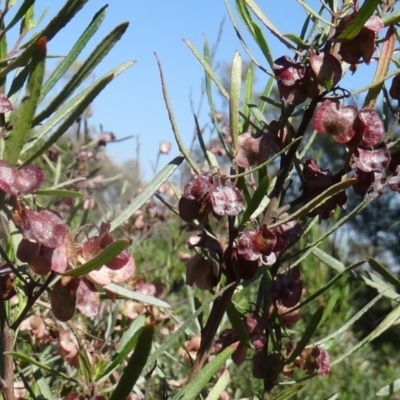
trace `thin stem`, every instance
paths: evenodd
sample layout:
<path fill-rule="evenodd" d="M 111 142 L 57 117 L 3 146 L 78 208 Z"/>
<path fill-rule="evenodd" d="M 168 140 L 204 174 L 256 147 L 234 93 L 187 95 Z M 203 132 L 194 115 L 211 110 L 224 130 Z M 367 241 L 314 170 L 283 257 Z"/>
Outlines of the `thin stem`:
<path fill-rule="evenodd" d="M 269 196 L 271 198 L 275 197 L 279 198 L 291 166 L 292 162 L 301 141 L 298 141 L 291 147 L 286 155 L 282 155 L 280 167 L 277 177 L 275 185 Z M 318 103 L 321 99 L 323 95 L 313 98 L 307 109 L 304 113 L 303 118 L 294 139 L 297 139 L 303 137 L 310 122 L 314 114 L 315 109 Z"/>
<path fill-rule="evenodd" d="M 233 294 L 237 286 L 237 283 L 233 282 L 229 288 L 223 293 L 221 297 L 214 302 L 208 319 L 201 336 L 201 342 L 199 350 L 188 379 L 188 382 L 199 373 L 206 361 L 208 357 L 212 343 L 228 306 L 231 300 Z"/>
<path fill-rule="evenodd" d="M 38 289 L 36 293 L 29 297 L 27 303 L 25 307 L 19 316 L 13 323 L 11 326 L 11 330 L 16 330 L 25 318 L 28 313 L 33 305 L 34 305 L 36 301 L 48 288 L 50 284 L 54 277 L 54 273 L 51 273 L 46 280 L 42 286 Z"/>
<path fill-rule="evenodd" d="M 13 351 L 14 339 L 14 330 L 9 327 L 7 314 L 4 300 L 1 298 L 0 313 L 1 339 L 0 340 L 0 382 L 1 390 L 3 394 L 4 400 L 14 400 L 14 390 L 13 386 L 14 378 L 14 367 L 12 355 L 8 354 Z M 0 293 L 0 294 L 2 298 L 2 293 Z"/>
<path fill-rule="evenodd" d="M 159 70 L 161 82 L 163 95 L 168 114 L 173 132 L 176 142 L 180 151 L 185 159 L 189 164 L 195 173 L 199 175 L 200 171 L 198 167 L 192 159 L 189 154 L 184 145 L 178 129 L 178 127 L 173 113 L 172 108 L 169 97 L 163 72 L 161 64 L 159 58 L 155 52 L 155 55 Z"/>

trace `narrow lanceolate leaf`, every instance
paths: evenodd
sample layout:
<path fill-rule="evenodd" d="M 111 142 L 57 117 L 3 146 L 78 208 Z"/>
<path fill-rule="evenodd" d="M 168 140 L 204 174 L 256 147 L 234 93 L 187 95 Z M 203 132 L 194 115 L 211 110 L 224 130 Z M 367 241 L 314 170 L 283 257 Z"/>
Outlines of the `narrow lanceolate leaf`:
<path fill-rule="evenodd" d="M 243 214 L 240 226 L 243 228 L 253 214 L 258 208 L 261 203 L 266 196 L 267 190 L 271 182 L 269 176 L 265 176 L 260 182 L 257 188 L 254 193 L 250 202 L 247 206 Z M 263 210 L 260 210 L 260 214 L 261 212 Z"/>
<path fill-rule="evenodd" d="M 388 28 L 385 39 L 380 56 L 379 56 L 377 68 L 373 80 L 373 85 L 368 91 L 365 99 L 363 108 L 373 108 L 375 105 L 384 83 L 384 79 L 388 72 L 393 54 L 396 40 L 395 29 L 392 26 Z"/>
<path fill-rule="evenodd" d="M 68 270 L 60 275 L 78 277 L 87 274 L 95 269 L 99 268 L 113 260 L 116 256 L 120 254 L 129 244 L 128 240 L 122 239 L 118 239 L 113 242 L 106 247 L 101 253 L 91 260 L 80 266 L 71 270 Z"/>
<path fill-rule="evenodd" d="M 129 360 L 127 365 L 124 370 L 120 379 L 109 400 L 119 400 L 127 398 L 140 375 L 145 365 L 151 350 L 151 346 L 154 334 L 154 327 L 151 325 L 147 325 L 142 330 L 138 338 L 137 344 L 133 353 Z"/>
<path fill-rule="evenodd" d="M 243 111 L 244 119 L 241 130 L 242 133 L 247 131 L 250 125 L 250 110 L 249 103 L 251 103 L 253 98 L 254 71 L 254 64 L 255 63 L 251 62 L 248 69 L 246 76 L 244 95 L 244 100 Z"/>
<path fill-rule="evenodd" d="M 66 57 L 62 61 L 53 72 L 43 86 L 41 94 L 41 101 L 67 71 L 76 60 L 81 52 L 85 47 L 94 34 L 100 27 L 104 19 L 108 5 L 105 5 L 95 14 L 92 20 L 87 27 Z"/>
<path fill-rule="evenodd" d="M 82 193 L 77 191 L 73 191 L 64 189 L 39 189 L 35 191 L 35 194 L 40 195 L 46 196 L 63 197 L 79 198 L 82 197 Z"/>
<path fill-rule="evenodd" d="M 336 337 L 342 334 L 348 329 L 358 320 L 371 309 L 373 305 L 378 301 L 384 296 L 381 294 L 379 294 L 358 312 L 349 320 L 340 327 L 339 329 L 320 340 L 315 343 L 313 343 L 317 346 L 323 345 L 329 342 Z"/>
<path fill-rule="evenodd" d="M 245 0 L 236 0 L 236 8 L 243 22 L 250 33 L 258 45 L 269 64 L 269 65 L 272 70 L 273 62 L 273 58 L 270 49 L 266 40 L 259 26 L 253 21 L 245 3 Z"/>
<path fill-rule="evenodd" d="M 117 216 L 111 223 L 110 232 L 115 229 L 130 218 L 147 200 L 153 196 L 153 195 L 160 187 L 175 171 L 183 161 L 185 159 L 181 156 L 178 156 L 169 163 L 161 170 L 145 188 L 122 213 Z"/>
<path fill-rule="evenodd" d="M 400 389 L 400 378 L 390 383 L 390 384 L 383 387 L 375 394 L 378 396 L 389 396 L 399 391 Z"/>
<path fill-rule="evenodd" d="M 272 400 L 288 400 L 294 397 L 304 386 L 304 384 L 295 384 L 286 390 L 285 390 L 273 398 Z"/>
<path fill-rule="evenodd" d="M 14 125 L 7 142 L 7 151 L 4 156 L 5 161 L 12 165 L 16 163 L 18 159 L 23 146 L 29 134 L 34 116 L 39 100 L 45 69 L 45 62 L 46 54 L 47 40 L 44 36 L 36 42 L 35 47 L 30 64 L 30 70 L 26 89 L 26 93 L 17 112 Z"/>
<path fill-rule="evenodd" d="M 290 355 L 285 361 L 286 365 L 292 363 L 301 353 L 304 348 L 305 348 L 312 338 L 322 318 L 324 311 L 324 307 L 322 306 L 314 313 L 309 324 L 308 325 L 301 339 L 297 343 L 296 347 Z"/>
<path fill-rule="evenodd" d="M 338 272 L 341 273 L 345 271 L 345 267 L 343 263 L 333 257 L 321 249 L 315 246 L 312 250 L 313 254 L 322 262 Z"/>
<path fill-rule="evenodd" d="M 229 104 L 230 120 L 230 130 L 232 141 L 232 158 L 236 157 L 238 150 L 238 146 L 239 126 L 239 114 L 240 98 L 241 88 L 242 66 L 242 62 L 240 54 L 236 51 L 232 63 L 231 71 L 230 88 L 230 100 Z"/>
<path fill-rule="evenodd" d="M 56 399 L 51 392 L 50 388 L 45 376 L 44 375 L 40 369 L 36 366 L 32 366 L 32 374 L 35 379 L 38 389 L 42 396 L 47 400 L 54 400 Z"/>
<path fill-rule="evenodd" d="M 250 348 L 252 347 L 249 335 L 245 327 L 240 315 L 235 306 L 233 303 L 230 303 L 227 309 L 227 315 L 231 324 L 231 325 L 240 341 L 243 344 Z"/>
<path fill-rule="evenodd" d="M 262 11 L 258 5 L 255 0 L 244 0 L 246 4 L 256 16 L 266 27 L 269 31 L 281 41 L 284 45 L 290 49 L 296 49 L 289 40 L 284 37 L 281 33 L 272 23 Z"/>
<path fill-rule="evenodd" d="M 388 314 L 384 320 L 369 334 L 362 340 L 355 345 L 347 352 L 343 354 L 333 361 L 331 365 L 335 365 L 348 357 L 366 344 L 370 342 L 378 337 L 388 329 L 394 325 L 400 318 L 400 306 L 398 306 Z"/>
<path fill-rule="evenodd" d="M 5 32 L 2 30 L 4 30 L 4 20 L 1 26 L 1 31 L 3 31 L 0 35 L 0 68 L 3 68 L 6 64 L 7 66 L 7 62 L 8 54 L 7 56 L 8 51 L 7 46 L 7 36 Z M 5 76 L 0 79 L 0 91 L 4 93 L 5 93 L 6 87 L 6 76 Z"/>
<path fill-rule="evenodd" d="M 52 375 L 57 376 L 61 378 L 66 382 L 70 382 L 79 383 L 76 379 L 61 372 L 56 371 L 55 369 L 26 355 L 22 353 L 14 352 L 7 352 L 7 354 L 9 354 L 14 357 L 14 358 L 23 362 L 26 364 L 33 366 L 36 366 Z"/>
<path fill-rule="evenodd" d="M 11 20 L 7 25 L 5 29 L 6 32 L 10 30 L 13 27 L 24 17 L 27 12 L 34 4 L 36 0 L 24 0 L 20 7 L 17 11 L 14 16 Z"/>
<path fill-rule="evenodd" d="M 141 293 L 130 290 L 116 284 L 111 283 L 104 286 L 103 289 L 118 295 L 120 297 L 136 301 L 140 303 L 146 304 L 158 307 L 165 308 L 170 308 L 170 305 L 164 301 L 152 296 L 145 295 Z"/>
<path fill-rule="evenodd" d="M 349 25 L 338 37 L 335 41 L 340 41 L 349 40 L 355 37 L 361 30 L 364 26 L 366 22 L 373 14 L 378 5 L 381 3 L 381 0 L 367 0 L 369 1 L 364 1 L 362 5 L 358 11 L 356 16 Z"/>
<path fill-rule="evenodd" d="M 67 25 L 89 0 L 68 0 L 60 10 L 57 15 L 53 18 L 43 30 L 33 37 L 31 41 L 25 45 L 28 46 L 39 37 L 45 36 L 49 41 L 62 29 Z"/>
<path fill-rule="evenodd" d="M 67 25 L 76 14 L 84 5 L 89 0 L 68 0 L 64 6 L 55 17 L 42 31 L 35 35 L 34 35 L 32 39 L 22 47 L 25 47 L 24 51 L 11 62 L 7 66 L 7 67 L 0 71 L 0 77 L 7 75 L 11 71 L 21 66 L 25 65 L 27 61 L 31 58 L 32 54 L 35 50 L 36 43 L 39 38 L 46 37 L 48 42 L 63 28 Z"/>
<path fill-rule="evenodd" d="M 26 11 L 22 19 L 21 18 L 20 29 L 20 35 L 23 35 L 28 33 L 34 26 L 34 21 L 33 23 L 34 15 L 34 4 L 31 4 L 31 5 Z"/>
<path fill-rule="evenodd" d="M 124 34 L 129 24 L 128 21 L 118 26 L 105 37 L 69 81 L 45 109 L 35 118 L 34 123 L 36 125 L 48 117 L 63 104 L 74 91 L 90 74 L 114 46 Z"/>
<path fill-rule="evenodd" d="M 311 303 L 314 299 L 318 297 L 324 293 L 346 274 L 361 265 L 365 262 L 365 260 L 361 260 L 349 266 L 333 278 L 322 287 L 308 297 L 299 304 L 293 310 L 302 308 L 307 304 Z"/>
<path fill-rule="evenodd" d="M 400 8 L 392 12 L 388 13 L 384 16 L 383 15 L 382 22 L 383 22 L 385 27 L 396 24 L 399 22 L 400 22 Z"/>
<path fill-rule="evenodd" d="M 229 95 L 228 93 L 217 76 L 213 70 L 211 66 L 198 51 L 188 40 L 184 40 L 184 41 L 188 46 L 197 59 L 199 60 L 209 77 L 212 79 L 217 86 L 224 98 L 229 101 Z"/>
<path fill-rule="evenodd" d="M 229 372 L 226 368 L 216 383 L 210 391 L 206 399 L 207 400 L 218 400 L 228 384 L 230 380 L 230 376 Z"/>
<path fill-rule="evenodd" d="M 145 323 L 146 319 L 145 315 L 140 315 L 137 319 L 133 321 L 129 328 L 124 334 L 118 347 L 111 360 L 106 364 L 102 367 L 95 378 L 95 382 L 99 383 L 118 367 L 123 364 L 126 359 L 131 351 L 133 350 L 137 343 L 139 335 Z"/>
<path fill-rule="evenodd" d="M 156 53 L 155 55 L 159 70 L 162 89 L 165 104 L 171 125 L 172 130 L 175 138 L 175 140 L 178 146 L 179 150 L 192 169 L 197 175 L 201 172 L 189 154 L 183 143 L 175 118 L 171 102 L 170 101 L 165 79 L 161 64 Z"/>
<path fill-rule="evenodd" d="M 394 286 L 397 292 L 400 293 L 400 280 L 393 275 L 390 271 L 377 261 L 376 260 L 372 258 L 368 258 L 368 262 L 372 269 L 373 269 L 382 276 L 385 280 L 387 282 Z"/>
<path fill-rule="evenodd" d="M 22 165 L 25 165 L 30 163 L 39 156 L 58 140 L 70 127 L 88 106 L 109 83 L 123 71 L 134 64 L 134 62 L 127 62 L 111 71 L 72 99 L 71 101 L 64 105 L 36 132 L 34 140 L 24 146 L 23 155 L 27 153 L 28 150 L 40 143 L 39 147 L 34 152 Z M 62 121 L 62 122 L 47 140 L 43 144 L 39 141 L 56 126 L 56 125 Z"/>
<path fill-rule="evenodd" d="M 191 400 L 196 398 L 197 396 L 204 388 L 210 380 L 220 369 L 225 363 L 230 356 L 232 355 L 236 348 L 233 344 L 225 349 L 208 363 L 183 389 L 174 396 L 172 400 Z"/>

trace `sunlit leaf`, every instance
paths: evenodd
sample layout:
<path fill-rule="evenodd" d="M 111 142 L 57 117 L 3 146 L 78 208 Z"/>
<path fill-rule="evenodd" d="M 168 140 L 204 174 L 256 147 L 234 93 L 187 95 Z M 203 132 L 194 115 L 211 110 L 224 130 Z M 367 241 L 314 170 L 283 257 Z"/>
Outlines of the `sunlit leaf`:
<path fill-rule="evenodd" d="M 167 303 L 155 297 L 150 296 L 142 294 L 143 293 L 133 291 L 113 283 L 111 283 L 104 286 L 103 288 L 106 290 L 116 294 L 124 298 L 132 300 L 137 301 L 137 302 L 164 308 L 170 308 L 171 306 Z"/>
<path fill-rule="evenodd" d="M 118 239 L 111 243 L 98 255 L 91 260 L 80 266 L 71 270 L 66 271 L 61 275 L 68 276 L 72 276 L 77 277 L 85 275 L 94 270 L 103 266 L 111 261 L 125 249 L 129 244 L 128 240 L 122 239 Z"/>
<path fill-rule="evenodd" d="M 193 379 L 180 391 L 174 396 L 172 400 L 190 400 L 195 399 L 198 394 L 202 391 L 205 386 L 210 380 L 220 369 L 224 365 L 227 360 L 233 353 L 235 349 L 234 345 L 225 349 L 204 366 L 200 373 L 193 377 Z"/>

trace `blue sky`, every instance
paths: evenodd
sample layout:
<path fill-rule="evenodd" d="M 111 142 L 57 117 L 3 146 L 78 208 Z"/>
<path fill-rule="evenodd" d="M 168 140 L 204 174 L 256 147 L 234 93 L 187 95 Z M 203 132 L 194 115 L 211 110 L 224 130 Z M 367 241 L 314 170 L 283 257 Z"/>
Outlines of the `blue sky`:
<path fill-rule="evenodd" d="M 237 49 L 246 60 L 245 54 L 232 28 L 223 0 L 140 0 L 110 0 L 106 17 L 101 27 L 86 50 L 80 55 L 80 61 L 84 59 L 103 37 L 119 23 L 129 21 L 130 25 L 125 35 L 96 70 L 94 75 L 97 78 L 119 64 L 129 60 L 137 60 L 136 64 L 117 78 L 94 102 L 93 107 L 94 114 L 91 120 L 92 125 L 97 126 L 102 123 L 105 130 L 113 131 L 119 138 L 130 135 L 139 135 L 142 170 L 150 171 L 157 154 L 160 142 L 165 141 L 173 142 L 173 137 L 162 96 L 160 81 L 154 51 L 158 54 L 162 64 L 176 118 L 185 143 L 189 146 L 193 133 L 193 121 L 189 96 L 191 95 L 197 108 L 201 85 L 204 74 L 200 65 L 182 39 L 188 39 L 201 51 L 204 34 L 212 45 L 217 37 L 221 22 L 225 19 L 221 41 L 215 59 L 215 63 L 229 63 Z M 296 0 L 284 0 L 279 2 L 259 1 L 260 6 L 274 24 L 284 33 L 299 33 L 305 14 Z M 89 0 L 77 17 L 64 29 L 60 35 L 49 43 L 48 53 L 62 55 L 67 53 L 93 16 L 106 2 L 99 0 Z M 120 161 L 135 157 L 136 145 L 134 139 L 110 145 L 108 151 L 115 160 Z M 47 7 L 48 12 L 43 23 L 47 23 L 64 1 L 36 0 L 36 17 Z M 288 53 L 285 49 L 272 35 L 265 31 L 275 58 Z M 255 46 L 249 39 L 249 44 L 260 62 L 265 62 Z M 161 161 L 161 166 L 179 151 L 174 145 L 171 154 Z M 200 120 L 206 122 L 208 112 L 205 102 Z M 267 78 L 261 71 L 258 75 L 258 83 L 263 84 Z M 307 3 L 318 8 L 320 2 L 313 0 Z M 234 9 L 234 0 L 230 4 Z"/>

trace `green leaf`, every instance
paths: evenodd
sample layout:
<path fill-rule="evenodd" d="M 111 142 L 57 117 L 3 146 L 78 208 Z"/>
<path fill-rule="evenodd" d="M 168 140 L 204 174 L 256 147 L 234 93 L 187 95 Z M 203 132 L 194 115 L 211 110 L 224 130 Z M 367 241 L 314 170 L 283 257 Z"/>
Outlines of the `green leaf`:
<path fill-rule="evenodd" d="M 118 255 L 130 244 L 126 239 L 118 239 L 111 243 L 99 254 L 91 260 L 80 266 L 71 270 L 62 273 L 61 275 L 66 276 L 71 276 L 78 277 L 87 274 L 95 269 L 99 268 L 111 261 Z"/>
<path fill-rule="evenodd" d="M 216 112 L 212 94 L 211 79 L 209 75 L 205 69 L 205 86 L 208 103 L 210 110 L 211 116 L 213 123 L 218 135 L 220 142 L 223 146 L 225 151 L 229 158 L 232 158 L 230 152 L 223 136 L 218 122 L 216 116 Z M 211 67 L 212 64 L 211 53 L 207 39 L 208 38 L 204 38 L 204 62 Z"/>
<path fill-rule="evenodd" d="M 372 269 L 378 273 L 389 283 L 395 287 L 397 292 L 400 293 L 400 280 L 393 275 L 390 271 L 377 261 L 376 260 L 372 258 L 367 258 L 368 262 Z"/>
<path fill-rule="evenodd" d="M 242 68 L 242 62 L 240 54 L 237 52 L 235 52 L 231 68 L 230 91 L 229 111 L 230 117 L 230 131 L 232 142 L 232 157 L 235 158 L 239 150 L 238 145 L 238 140 L 240 124 L 239 123 L 239 114 L 240 98 L 241 90 Z"/>
<path fill-rule="evenodd" d="M 22 19 L 21 18 L 20 31 L 20 35 L 24 35 L 28 33 L 35 25 L 33 21 L 34 17 L 34 6 L 33 4 L 27 9 L 26 9 L 25 13 Z"/>
<path fill-rule="evenodd" d="M 24 0 L 15 14 L 11 20 L 7 25 L 5 29 L 5 32 L 9 31 L 12 28 L 23 18 L 28 11 L 34 4 L 36 0 Z"/>
<path fill-rule="evenodd" d="M 270 184 L 270 180 L 269 176 L 265 176 L 260 182 L 252 197 L 250 202 L 247 206 L 243 214 L 240 224 L 241 227 L 244 227 L 249 220 L 252 215 L 258 208 L 262 201 L 266 196 L 267 190 Z"/>
<path fill-rule="evenodd" d="M 94 34 L 99 28 L 104 20 L 108 5 L 105 5 L 95 14 L 92 20 L 89 24 L 85 30 L 80 36 L 78 40 L 74 45 L 71 50 L 68 54 L 52 73 L 48 79 L 44 84 L 42 90 L 40 100 L 44 99 L 49 92 L 59 80 L 61 78 L 62 78 L 71 66 L 76 60 L 81 52 L 85 47 Z"/>
<path fill-rule="evenodd" d="M 328 342 L 330 341 L 337 336 L 341 335 L 344 332 L 354 323 L 358 320 L 378 301 L 383 297 L 383 294 L 379 294 L 374 298 L 365 306 L 350 319 L 343 325 L 337 330 L 320 340 L 315 343 L 317 345 L 323 345 Z"/>
<path fill-rule="evenodd" d="M 296 50 L 295 46 L 292 45 L 291 42 L 286 39 L 272 23 L 262 11 L 254 0 L 243 0 L 246 4 L 252 11 L 261 22 L 266 26 L 268 30 L 282 42 L 287 48 L 291 49 Z"/>
<path fill-rule="evenodd" d="M 252 346 L 249 335 L 245 327 L 240 315 L 235 306 L 232 302 L 231 302 L 228 307 L 226 312 L 232 327 L 235 332 L 241 343 L 245 345 L 249 348 L 252 348 Z"/>
<path fill-rule="evenodd" d="M 134 300 L 138 302 L 158 307 L 165 308 L 170 308 L 169 304 L 155 297 L 150 296 L 124 288 L 124 287 L 112 283 L 103 286 L 103 289 L 114 293 L 124 298 Z"/>
<path fill-rule="evenodd" d="M 253 98 L 254 71 L 254 64 L 255 63 L 251 62 L 248 68 L 247 75 L 246 73 L 245 87 L 243 111 L 244 119 L 242 127 L 240 132 L 247 132 L 250 125 L 250 112 L 249 103 L 251 103 Z"/>
<path fill-rule="evenodd" d="M 119 400 L 127 398 L 140 375 L 145 365 L 151 350 L 151 347 L 154 334 L 154 327 L 151 325 L 146 325 L 140 332 L 134 352 L 130 358 L 119 380 L 117 385 L 109 399 L 110 400 Z"/>
<path fill-rule="evenodd" d="M 228 369 L 225 369 L 221 376 L 219 378 L 215 385 L 213 387 L 208 394 L 206 400 L 216 400 L 220 399 L 220 396 L 225 389 L 228 384 L 230 380 L 230 375 Z"/>
<path fill-rule="evenodd" d="M 343 263 L 331 256 L 327 253 L 321 249 L 317 247 L 312 248 L 312 253 L 322 262 L 336 271 L 340 273 L 344 272 L 345 271 L 345 267 Z"/>
<path fill-rule="evenodd" d="M 35 145 L 60 122 L 63 121 L 52 134 L 49 139 L 38 148 L 22 165 L 26 165 L 30 163 L 44 152 L 60 138 L 70 127 L 100 92 L 116 77 L 123 71 L 134 64 L 134 61 L 122 64 L 101 78 L 89 87 L 76 96 L 69 102 L 61 107 L 35 134 L 35 139 L 25 145 L 23 149 L 22 156 L 28 152 Z"/>
<path fill-rule="evenodd" d="M 109 52 L 124 34 L 129 24 L 128 21 L 118 26 L 107 35 L 94 50 L 70 80 L 44 110 L 40 114 L 35 117 L 34 125 L 37 125 L 52 114 L 56 110 L 60 107 L 74 91 L 90 74 Z"/>
<path fill-rule="evenodd" d="M 223 96 L 228 102 L 229 100 L 229 95 L 217 76 L 212 69 L 211 65 L 207 62 L 204 58 L 190 42 L 186 40 L 183 41 L 188 45 L 188 46 L 197 59 L 199 60 L 206 72 L 209 76 L 214 82 L 217 86 Z"/>
<path fill-rule="evenodd" d="M 352 346 L 352 348 L 347 352 L 343 354 L 336 359 L 331 363 L 331 367 L 337 364 L 351 355 L 366 344 L 370 342 L 378 337 L 397 322 L 400 317 L 400 306 L 398 306 L 393 310 L 392 310 L 380 324 L 369 334 L 362 340 L 356 344 Z"/>
<path fill-rule="evenodd" d="M 398 379 L 397 379 L 388 385 L 385 386 L 380 389 L 376 394 L 378 396 L 390 396 L 399 391 L 400 389 L 400 378 Z"/>
<path fill-rule="evenodd" d="M 302 49 L 306 49 L 309 47 L 301 38 L 294 34 L 284 34 L 283 36 L 295 43 L 298 47 Z"/>
<path fill-rule="evenodd" d="M 67 25 L 88 0 L 69 0 L 59 12 L 42 31 L 35 35 L 23 46 L 25 49 L 22 53 L 7 65 L 8 66 L 0 71 L 0 77 L 4 77 L 11 71 L 19 67 L 24 66 L 31 57 L 34 51 L 37 40 L 40 38 L 46 37 L 48 42 L 62 29 Z"/>
<path fill-rule="evenodd" d="M 324 307 L 322 306 L 314 313 L 308 325 L 301 338 L 297 343 L 295 348 L 288 358 L 285 361 L 286 365 L 292 363 L 301 353 L 310 341 L 316 330 L 322 318 L 324 310 Z"/>
<path fill-rule="evenodd" d="M 183 143 L 175 118 L 172 106 L 169 97 L 165 80 L 161 64 L 159 60 L 157 55 L 155 55 L 159 69 L 160 76 L 164 100 L 167 110 L 173 133 L 179 150 L 192 169 L 198 175 L 200 172 L 199 168 L 193 160 Z"/>
<path fill-rule="evenodd" d="M 78 352 L 79 365 L 80 371 L 84 378 L 84 381 L 88 383 L 93 381 L 93 372 L 92 367 L 85 350 L 83 349 L 79 349 Z"/>
<path fill-rule="evenodd" d="M 27 80 L 26 94 L 21 103 L 16 115 L 14 125 L 7 142 L 7 151 L 4 156 L 4 160 L 10 164 L 14 165 L 18 160 L 22 148 L 29 134 L 36 109 L 38 104 L 45 71 L 46 46 L 46 39 L 42 38 L 37 41 L 30 63 L 28 82 Z"/>
<path fill-rule="evenodd" d="M 368 276 L 360 275 L 362 280 L 369 286 L 377 290 L 377 292 L 381 294 L 385 297 L 389 299 L 393 300 L 397 302 L 399 298 L 399 293 L 396 292 L 391 284 L 389 284 L 376 274 L 367 272 Z"/>
<path fill-rule="evenodd" d="M 361 260 L 349 266 L 333 278 L 322 287 L 315 292 L 304 300 L 297 306 L 293 308 L 293 312 L 296 309 L 300 309 L 305 306 L 305 305 L 310 303 L 316 298 L 323 294 L 341 278 L 346 274 L 361 265 L 365 262 L 365 260 Z"/>
<path fill-rule="evenodd" d="M 313 248 L 323 241 L 327 237 L 328 237 L 341 226 L 353 217 L 353 216 L 358 214 L 364 208 L 373 200 L 371 197 L 365 197 L 363 201 L 357 205 L 357 206 L 338 221 L 323 234 L 317 239 L 313 242 L 309 244 L 298 252 L 290 255 L 286 258 L 283 259 L 286 261 L 290 259 L 296 258 L 295 261 L 291 261 L 291 265 L 292 267 L 299 264 L 303 260 L 312 252 Z"/>
<path fill-rule="evenodd" d="M 195 399 L 198 394 L 203 390 L 206 385 L 215 375 L 225 363 L 230 356 L 232 355 L 236 348 L 235 346 L 230 346 L 225 349 L 214 358 L 207 364 L 203 368 L 183 389 L 174 396 L 172 400 L 190 400 Z"/>
<path fill-rule="evenodd" d="M 349 40 L 355 37 L 361 30 L 364 26 L 367 21 L 373 14 L 378 5 L 381 3 L 381 0 L 365 0 L 362 5 L 358 11 L 355 18 L 351 22 L 347 28 L 334 40 L 337 41 L 342 41 Z"/>
<path fill-rule="evenodd" d="M 400 9 L 398 9 L 390 13 L 388 13 L 384 16 L 383 16 L 382 20 L 386 28 L 388 26 L 398 24 L 396 23 L 400 22 Z"/>
<path fill-rule="evenodd" d="M 44 399 L 49 400 L 55 400 L 55 398 L 51 392 L 51 390 L 47 382 L 47 381 L 39 367 L 33 365 L 32 368 L 32 374 L 35 379 L 37 385 L 40 393 L 43 395 Z"/>
<path fill-rule="evenodd" d="M 324 322 L 329 318 L 333 311 L 335 306 L 340 298 L 342 298 L 343 292 L 343 290 L 346 285 L 346 280 L 343 276 L 338 285 L 334 287 L 333 293 L 330 294 L 326 305 L 324 311 L 323 316 L 320 322 L 319 326 L 323 326 Z"/>
<path fill-rule="evenodd" d="M 260 28 L 252 19 L 244 0 L 236 0 L 236 7 L 239 14 L 243 22 L 248 30 L 255 40 L 266 59 L 269 64 L 271 70 L 274 62 L 270 49 L 266 40 L 262 33 Z"/>
<path fill-rule="evenodd" d="M 95 381 L 99 384 L 111 374 L 118 366 L 122 365 L 130 353 L 134 348 L 137 344 L 139 335 L 146 321 L 146 317 L 142 315 L 135 319 L 131 324 L 128 330 L 124 334 L 121 339 L 120 343 L 111 360 L 107 364 L 103 365 L 99 372 L 95 377 Z"/>
<path fill-rule="evenodd" d="M 312 15 L 315 19 L 325 23 L 323 24 L 331 27 L 336 28 L 336 25 L 329 21 L 325 19 L 321 16 L 322 12 L 319 13 L 314 10 L 313 8 L 308 5 L 302 0 L 297 0 L 299 4 L 303 6 L 303 7 L 306 11 L 308 15 Z"/>
<path fill-rule="evenodd" d="M 181 156 L 178 156 L 168 163 L 152 180 L 144 189 L 121 214 L 118 215 L 111 223 L 110 231 L 112 231 L 130 218 L 147 200 L 153 196 L 153 195 L 159 188 L 175 171 L 183 161 L 185 159 Z"/>
<path fill-rule="evenodd" d="M 76 379 L 61 372 L 56 371 L 55 369 L 44 364 L 22 353 L 14 352 L 6 352 L 6 354 L 8 354 L 14 357 L 14 358 L 23 362 L 30 365 L 39 367 L 41 369 L 55 376 L 57 376 L 66 382 L 74 382 L 76 385 L 78 382 Z"/>
<path fill-rule="evenodd" d="M 64 189 L 52 189 L 48 188 L 50 189 L 40 189 L 36 190 L 35 194 L 38 195 L 48 196 L 65 197 L 78 198 L 82 197 L 82 193 L 77 191 L 73 191 Z"/>
<path fill-rule="evenodd" d="M 259 63 L 251 52 L 244 39 L 237 24 L 235 19 L 234 14 L 229 3 L 229 0 L 224 0 L 225 5 L 230 19 L 233 27 L 237 36 L 245 51 L 249 57 L 252 63 L 258 67 L 261 70 L 266 73 L 271 75 L 264 67 L 264 66 Z M 261 48 L 264 53 L 265 49 L 268 53 L 269 51 L 268 46 L 264 39 L 264 43 Z M 272 56 L 270 56 L 270 57 L 272 61 Z M 260 42 L 259 46 L 261 46 L 261 44 Z M 257 25 L 258 31 L 259 29 Z"/>
<path fill-rule="evenodd" d="M 68 24 L 83 7 L 89 0 L 70 0 L 65 3 L 63 7 L 57 14 L 48 24 L 45 28 L 33 37 L 25 46 L 28 47 L 40 37 L 46 37 L 49 42 L 56 34 Z"/>
<path fill-rule="evenodd" d="M 273 398 L 272 400 L 288 400 L 294 397 L 304 386 L 304 384 L 294 384 L 289 388 L 281 393 L 274 397 Z"/>

